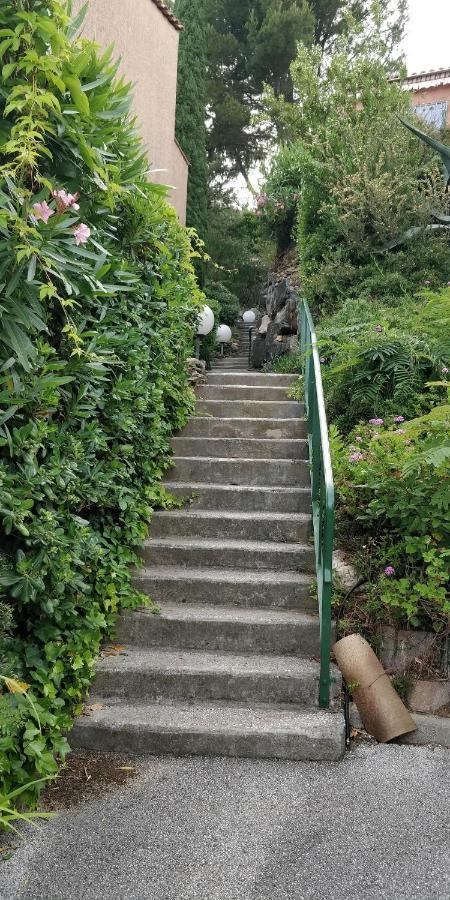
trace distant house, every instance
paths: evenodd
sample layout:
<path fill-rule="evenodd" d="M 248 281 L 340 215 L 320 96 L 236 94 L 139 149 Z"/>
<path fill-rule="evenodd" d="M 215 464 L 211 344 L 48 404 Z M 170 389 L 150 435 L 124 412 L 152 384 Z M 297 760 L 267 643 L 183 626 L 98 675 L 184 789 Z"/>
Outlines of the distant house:
<path fill-rule="evenodd" d="M 183 27 L 165 3 L 160 0 L 91 0 L 83 28 L 83 35 L 96 40 L 104 49 L 113 43 L 116 57 L 121 57 L 121 72 L 134 86 L 134 106 L 141 136 L 147 149 L 151 173 L 151 180 L 171 185 L 170 201 L 177 211 L 181 222 L 185 224 L 188 170 L 188 161 L 175 139 L 175 122 L 179 33 Z M 76 5 L 79 9 L 84 0 L 77 0 Z"/>
<path fill-rule="evenodd" d="M 411 93 L 411 103 L 415 110 L 417 115 L 430 125 L 438 129 L 450 128 L 450 68 L 417 73 L 411 75 L 402 80 L 402 86 Z"/>

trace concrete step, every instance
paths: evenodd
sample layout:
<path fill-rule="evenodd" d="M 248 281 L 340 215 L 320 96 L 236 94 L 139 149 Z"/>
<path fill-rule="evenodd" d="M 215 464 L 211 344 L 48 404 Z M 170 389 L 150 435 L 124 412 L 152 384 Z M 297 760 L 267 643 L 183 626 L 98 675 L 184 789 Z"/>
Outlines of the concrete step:
<path fill-rule="evenodd" d="M 302 418 L 304 414 L 304 405 L 296 401 L 283 400 L 275 401 L 240 400 L 212 400 L 198 399 L 196 406 L 197 414 L 214 416 L 222 418 L 240 418 L 244 417 L 257 418 L 274 418 L 278 419 L 295 418 Z"/>
<path fill-rule="evenodd" d="M 259 653 L 290 654 L 313 656 L 319 653 L 319 617 L 292 610 L 255 609 L 201 605 L 164 604 L 158 616 L 145 609 L 126 612 L 118 619 L 116 632 L 119 643 L 144 647 L 159 647 L 242 653 Z"/>
<path fill-rule="evenodd" d="M 239 459 L 229 459 L 201 457 L 173 457 L 173 467 L 167 472 L 169 480 L 187 482 L 195 481 L 201 478 L 203 482 L 225 483 L 231 485 L 292 485 L 297 487 L 309 485 L 309 464 L 307 460 Z"/>
<path fill-rule="evenodd" d="M 101 698 L 101 705 L 87 716 L 79 717 L 69 738 L 71 747 L 103 752 L 151 755 L 169 754 L 179 756 L 191 755 L 335 761 L 342 757 L 345 745 L 344 722 L 342 713 L 315 710 L 307 711 L 293 706 L 286 708 L 268 705 L 255 707 L 218 703 L 184 703 L 130 704 Z"/>
<path fill-rule="evenodd" d="M 183 436 L 172 438 L 172 448 L 176 457 L 191 456 L 200 457 L 237 459 L 238 458 L 254 459 L 258 458 L 285 459 L 306 459 L 308 455 L 308 442 L 304 439 L 275 439 L 229 437 L 187 437 Z"/>
<path fill-rule="evenodd" d="M 315 562 L 313 545 L 305 542 L 283 543 L 218 538 L 210 539 L 198 537 L 179 537 L 171 536 L 163 538 L 154 537 L 145 541 L 140 552 L 146 566 L 206 567 L 219 568 L 261 569 L 289 571 L 314 572 Z"/>
<path fill-rule="evenodd" d="M 257 486 L 232 486 L 224 484 L 192 482 L 188 483 L 167 481 L 163 484 L 169 492 L 179 498 L 185 498 L 191 509 L 211 509 L 217 511 L 223 510 L 281 512 L 289 513 L 302 512 L 311 513 L 311 494 L 309 486 L 303 487 L 286 487 L 261 485 Z"/>
<path fill-rule="evenodd" d="M 290 513 L 250 512 L 215 510 L 206 510 L 185 508 L 181 509 L 155 512 L 152 517 L 150 529 L 151 538 L 172 536 L 183 537 L 226 538 L 257 541 L 293 542 L 309 539 L 311 530 L 311 515 L 303 513 Z"/>
<path fill-rule="evenodd" d="M 279 386 L 286 387 L 296 382 L 296 375 L 290 375 L 253 372 L 244 372 L 240 375 L 234 372 L 214 372 L 212 371 L 207 373 L 207 384 L 227 384 L 231 385 L 236 384 L 258 385 Z"/>
<path fill-rule="evenodd" d="M 244 703 L 294 703 L 300 706 L 314 708 L 318 703 L 319 665 L 316 661 L 294 656 L 278 656 L 266 654 L 238 654 L 188 650 L 126 647 L 121 654 L 104 656 L 97 664 L 92 693 L 98 696 L 112 697 L 149 702 L 167 698 L 181 700 L 223 700 Z M 333 674 L 332 694 L 335 698 L 340 692 L 340 678 L 337 668 Z"/>
<path fill-rule="evenodd" d="M 260 401 L 284 401 L 288 400 L 287 389 L 285 386 L 276 386 L 258 385 L 254 386 L 245 384 L 228 385 L 214 384 L 204 384 L 197 387 L 197 396 L 202 399 L 211 400 L 242 400 L 247 401 L 251 400 Z"/>
<path fill-rule="evenodd" d="M 303 572 L 255 569 L 256 570 L 208 567 L 199 568 L 180 566 L 166 566 L 158 565 L 137 570 L 133 578 L 133 584 L 136 589 L 151 597 L 157 603 L 202 604 L 251 608 L 294 609 L 317 613 L 317 601 L 312 591 L 313 576 Z"/>
<path fill-rule="evenodd" d="M 207 416 L 192 416 L 179 437 L 240 438 L 246 438 L 277 439 L 282 440 L 307 438 L 307 422 L 303 419 L 292 418 L 288 419 L 242 418 L 222 418 Z"/>

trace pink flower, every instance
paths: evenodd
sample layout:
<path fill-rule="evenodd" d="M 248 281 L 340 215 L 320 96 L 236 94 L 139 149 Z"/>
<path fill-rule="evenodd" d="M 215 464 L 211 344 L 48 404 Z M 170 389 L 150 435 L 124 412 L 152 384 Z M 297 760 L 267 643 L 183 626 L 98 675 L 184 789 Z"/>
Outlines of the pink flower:
<path fill-rule="evenodd" d="M 323 364 L 327 361 L 326 360 L 325 357 L 320 357 L 320 363 Z"/>
<path fill-rule="evenodd" d="M 266 194 L 261 194 L 263 195 L 259 195 L 256 199 L 256 202 L 258 207 L 262 207 L 266 205 L 268 198 Z"/>
<path fill-rule="evenodd" d="M 397 423 L 401 423 L 405 421 L 404 417 L 400 415 L 395 417 L 394 418 L 394 422 Z"/>
<path fill-rule="evenodd" d="M 356 435 L 358 436 L 355 436 L 355 441 L 358 442 L 362 442 L 363 440 L 363 439 L 360 435 Z"/>
<path fill-rule="evenodd" d="M 387 577 L 391 577 L 395 575 L 395 568 L 392 566 L 387 566 L 384 571 L 384 573 Z"/>
<path fill-rule="evenodd" d="M 32 208 L 34 217 L 38 220 L 42 220 L 46 225 L 50 217 L 54 215 L 54 211 L 48 205 L 46 201 L 42 201 L 34 204 Z"/>
<path fill-rule="evenodd" d="M 375 332 L 380 333 L 384 332 L 383 331 L 383 327 L 380 325 L 375 325 L 374 328 Z"/>
<path fill-rule="evenodd" d="M 397 429 L 393 432 L 396 434 L 402 435 L 406 433 L 404 429 Z"/>
<path fill-rule="evenodd" d="M 449 370 L 447 366 L 443 366 L 445 367 L 442 367 L 442 374 L 446 375 L 447 373 L 448 375 Z"/>
<path fill-rule="evenodd" d="M 91 234 L 90 228 L 84 223 L 80 223 L 74 230 L 73 234 L 74 234 L 75 241 L 78 246 L 87 242 Z"/>
<path fill-rule="evenodd" d="M 369 420 L 369 424 L 374 425 L 384 425 L 384 420 L 381 418 L 373 418 Z"/>
<path fill-rule="evenodd" d="M 69 194 L 64 190 L 52 191 L 52 197 L 56 200 L 57 208 L 58 213 L 64 213 L 68 208 L 72 207 L 76 210 L 80 209 L 77 201 L 79 198 L 79 193 L 74 194 Z"/>
<path fill-rule="evenodd" d="M 349 457 L 350 462 L 356 462 L 361 460 L 365 458 L 364 457 L 363 454 L 359 452 L 354 452 L 356 453 L 352 453 Z"/>

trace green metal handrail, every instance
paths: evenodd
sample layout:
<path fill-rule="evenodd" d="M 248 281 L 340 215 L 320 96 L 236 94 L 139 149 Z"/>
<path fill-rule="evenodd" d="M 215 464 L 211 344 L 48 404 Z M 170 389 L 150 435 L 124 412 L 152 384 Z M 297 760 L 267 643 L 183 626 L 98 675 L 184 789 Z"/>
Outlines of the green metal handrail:
<path fill-rule="evenodd" d="M 305 405 L 308 427 L 309 456 L 311 472 L 312 509 L 320 625 L 320 668 L 319 707 L 328 708 L 330 698 L 331 604 L 332 578 L 332 563 L 334 528 L 334 487 L 319 353 L 313 320 L 306 300 L 302 299 L 299 303 L 300 343 L 304 381 Z"/>

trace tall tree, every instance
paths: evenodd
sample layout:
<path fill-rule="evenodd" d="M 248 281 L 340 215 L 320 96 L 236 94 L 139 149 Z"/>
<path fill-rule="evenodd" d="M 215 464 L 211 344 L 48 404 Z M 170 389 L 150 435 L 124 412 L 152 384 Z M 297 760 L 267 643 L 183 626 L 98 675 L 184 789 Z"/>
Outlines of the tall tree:
<path fill-rule="evenodd" d="M 180 35 L 176 121 L 176 137 L 189 160 L 187 211 L 187 224 L 196 229 L 201 238 L 205 238 L 207 229 L 207 197 L 208 175 L 206 115 L 206 69 L 207 65 L 206 50 L 206 31 L 205 0 L 175 0 L 173 6 L 174 12 L 184 26 L 184 31 Z"/>
<path fill-rule="evenodd" d="M 208 100 L 211 123 L 208 136 L 209 159 L 215 173 L 223 183 L 241 174 L 248 183 L 248 173 L 252 165 L 260 161 L 267 151 L 267 132 L 263 125 L 255 125 L 255 115 L 260 109 L 264 83 L 269 85 L 277 96 L 283 95 L 289 102 L 295 100 L 290 65 L 296 57 L 298 43 L 319 46 L 323 55 L 330 55 L 336 38 L 368 17 L 374 4 L 374 0 L 204 0 L 208 22 Z M 375 0 L 386 14 L 391 5 L 402 7 L 406 0 Z M 392 21 L 386 16 L 386 24 L 393 31 Z"/>

